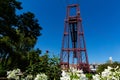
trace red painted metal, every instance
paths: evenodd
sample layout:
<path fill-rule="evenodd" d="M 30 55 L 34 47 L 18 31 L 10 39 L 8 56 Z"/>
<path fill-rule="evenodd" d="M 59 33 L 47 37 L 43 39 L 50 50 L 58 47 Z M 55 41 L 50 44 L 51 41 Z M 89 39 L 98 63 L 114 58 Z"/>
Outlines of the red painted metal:
<path fill-rule="evenodd" d="M 60 57 L 60 61 L 61 67 L 66 69 L 70 68 L 71 65 L 75 65 L 73 66 L 79 69 L 81 69 L 85 72 L 88 72 L 90 70 L 89 67 L 88 57 L 87 55 L 86 46 L 84 38 L 84 34 L 82 26 L 82 19 L 80 18 L 80 14 L 79 5 L 77 4 L 71 4 L 73 5 L 68 5 L 67 8 L 67 15 L 65 20 L 64 31 L 62 43 L 62 45 Z M 71 15 L 71 12 L 73 13 L 75 12 L 76 14 L 75 15 Z M 72 11 L 70 10 L 75 9 L 75 11 L 72 12 Z"/>

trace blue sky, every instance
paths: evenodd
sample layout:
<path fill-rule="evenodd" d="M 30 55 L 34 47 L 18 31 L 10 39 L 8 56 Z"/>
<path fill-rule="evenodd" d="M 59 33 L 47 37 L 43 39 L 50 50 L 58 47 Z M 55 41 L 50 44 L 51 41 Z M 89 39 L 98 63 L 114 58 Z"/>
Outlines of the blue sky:
<path fill-rule="evenodd" d="M 34 13 L 36 17 L 39 20 L 39 24 L 42 26 L 43 30 L 41 31 L 42 35 L 42 36 L 39 37 L 37 42 L 35 48 L 40 48 L 44 54 L 46 50 L 50 50 L 49 51 L 51 55 L 56 54 L 56 55 L 60 54 L 60 52 L 62 44 L 62 39 L 64 27 L 64 21 L 66 14 L 66 7 L 68 3 L 74 3 L 78 2 L 80 5 L 80 9 L 82 21 L 83 26 L 85 34 L 85 38 L 87 50 L 89 61 L 91 63 L 102 63 L 107 61 L 110 56 L 112 57 L 114 61 L 120 61 L 120 0 L 75 0 L 52 0 L 17 0 L 21 2 L 22 2 L 23 10 L 19 11 L 20 13 L 29 11 Z"/>

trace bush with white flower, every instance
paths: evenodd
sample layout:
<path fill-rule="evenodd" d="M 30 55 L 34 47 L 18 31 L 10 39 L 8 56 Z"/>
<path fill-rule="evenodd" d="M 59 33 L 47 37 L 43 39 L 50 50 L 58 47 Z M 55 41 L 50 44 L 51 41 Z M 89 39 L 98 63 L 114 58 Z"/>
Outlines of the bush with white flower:
<path fill-rule="evenodd" d="M 113 68 L 109 66 L 108 65 L 107 69 L 106 69 L 102 72 L 98 74 L 92 75 L 92 77 L 93 78 L 89 79 L 85 73 L 84 75 L 82 70 L 80 70 L 72 68 L 71 67 L 68 71 L 62 70 L 62 75 L 61 73 L 62 77 L 60 77 L 60 80 L 116 80 L 120 80 L 120 68 L 118 66 L 115 68 Z M 26 80 L 34 80 L 32 79 L 37 80 L 48 80 L 48 76 L 43 73 L 39 73 L 41 74 L 37 74 L 37 75 L 33 77 L 33 75 L 29 74 L 31 75 L 27 75 L 27 77 L 23 79 Z M 19 80 L 20 79 L 18 75 L 16 74 L 19 74 L 21 72 L 20 69 L 16 69 L 12 71 L 8 71 L 7 73 L 7 77 L 8 79 L 12 79 Z"/>
<path fill-rule="evenodd" d="M 93 80 L 120 80 L 120 68 L 118 66 L 115 68 L 109 67 L 108 65 L 107 69 L 105 69 L 102 73 L 93 75 Z"/>
<path fill-rule="evenodd" d="M 88 80 L 88 79 L 85 74 L 84 75 L 82 70 L 78 70 L 74 68 L 69 68 L 71 69 L 67 72 L 66 73 L 63 69 L 62 72 L 62 78 L 61 76 L 60 80 Z"/>
<path fill-rule="evenodd" d="M 93 79 L 88 79 L 86 75 L 87 74 L 83 74 L 82 70 L 79 70 L 72 68 L 68 71 L 64 72 L 66 71 L 62 71 L 62 78 L 61 76 L 60 80 L 120 80 L 120 68 L 119 67 L 113 68 L 108 66 L 107 69 L 106 69 L 102 72 L 98 74 L 93 75 L 92 78 Z"/>
<path fill-rule="evenodd" d="M 63 70 L 62 71 L 62 75 L 61 73 L 62 77 L 60 77 L 60 80 L 70 80 L 70 75 L 66 72 Z"/>
<path fill-rule="evenodd" d="M 21 73 L 20 69 L 15 69 L 11 71 L 7 71 L 7 78 L 10 79 L 20 80 L 20 76 L 19 75 L 17 75 Z M 38 73 L 34 79 L 33 75 L 29 74 L 28 73 L 27 77 L 21 79 L 24 80 L 34 80 L 32 79 L 37 80 L 47 80 L 48 78 L 44 73 L 40 73 L 39 75 Z"/>
<path fill-rule="evenodd" d="M 8 79 L 12 79 L 19 80 L 19 76 L 16 74 L 19 74 L 21 72 L 20 69 L 15 69 L 11 71 L 7 71 L 7 77 Z"/>
<path fill-rule="evenodd" d="M 28 74 L 26 78 L 26 80 L 33 80 L 33 75 L 29 74 Z"/>
<path fill-rule="evenodd" d="M 39 74 L 38 73 L 34 80 L 47 80 L 47 76 L 43 73 Z"/>

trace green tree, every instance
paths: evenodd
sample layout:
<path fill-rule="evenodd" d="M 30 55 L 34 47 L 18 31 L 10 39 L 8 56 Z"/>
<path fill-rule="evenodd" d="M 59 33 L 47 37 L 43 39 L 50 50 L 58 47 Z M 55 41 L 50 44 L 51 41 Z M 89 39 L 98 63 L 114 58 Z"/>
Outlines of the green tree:
<path fill-rule="evenodd" d="M 59 61 L 59 57 L 55 56 L 54 55 L 51 59 L 47 53 L 45 55 L 41 56 L 40 56 L 39 60 L 40 58 L 40 62 L 38 62 L 30 66 L 29 67 L 26 71 L 27 74 L 31 74 L 35 76 L 36 75 L 39 73 L 44 73 L 48 76 L 48 80 L 60 80 L 61 73 L 61 69 L 59 63 L 60 59 Z"/>
<path fill-rule="evenodd" d="M 50 58 L 48 68 L 48 70 L 46 74 L 49 76 L 49 80 L 60 80 L 61 75 L 61 71 L 60 64 L 59 65 L 60 61 L 59 57 L 58 57 L 54 55 L 52 56 L 54 57 Z"/>
<path fill-rule="evenodd" d="M 20 15 L 16 14 L 16 10 L 20 10 L 22 9 L 21 4 L 22 3 L 16 0 L 0 0 L 0 65 L 6 69 L 6 70 L 9 69 L 20 68 L 21 70 L 25 70 L 28 65 L 30 65 L 30 59 L 33 58 L 29 56 L 32 54 L 34 54 L 39 58 L 38 50 L 34 50 L 34 47 L 36 43 L 37 39 L 37 37 L 41 35 L 40 30 L 42 29 L 40 25 L 38 24 L 38 20 L 36 19 L 34 14 L 30 12 L 28 12 L 21 14 Z"/>
<path fill-rule="evenodd" d="M 22 3 L 18 2 L 17 2 L 14 0 L 8 1 L 10 0 L 0 0 L 0 58 L 2 63 L 3 63 L 8 55 L 8 53 L 11 54 L 13 53 L 12 46 L 12 42 L 18 40 L 17 35 L 14 33 L 16 33 L 14 28 L 12 27 L 15 26 L 16 22 L 15 11 L 16 9 L 20 9 L 19 10 L 23 8 L 19 5 Z"/>

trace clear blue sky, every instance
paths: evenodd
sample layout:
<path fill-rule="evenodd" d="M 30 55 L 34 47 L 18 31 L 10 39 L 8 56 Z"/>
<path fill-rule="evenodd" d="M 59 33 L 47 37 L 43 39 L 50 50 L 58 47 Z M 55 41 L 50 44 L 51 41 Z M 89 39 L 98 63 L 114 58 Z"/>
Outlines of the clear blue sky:
<path fill-rule="evenodd" d="M 120 0 L 75 0 L 51 0 L 17 0 L 21 2 L 22 2 L 23 10 L 19 11 L 20 13 L 29 11 L 34 13 L 36 17 L 39 21 L 39 23 L 42 27 L 44 29 L 40 32 L 42 32 L 42 36 L 39 37 L 36 45 L 35 48 L 40 48 L 44 54 L 46 50 L 50 50 L 50 54 L 56 54 L 56 55 L 60 54 L 62 40 L 64 25 L 64 21 L 66 14 L 66 10 L 67 2 L 71 3 L 72 2 L 74 3 L 79 1 L 80 6 L 80 10 L 81 14 L 82 22 L 84 28 L 86 44 L 88 54 L 89 62 L 92 63 L 94 62 L 99 63 L 106 62 L 110 56 L 112 56 L 114 61 L 120 61 Z"/>

